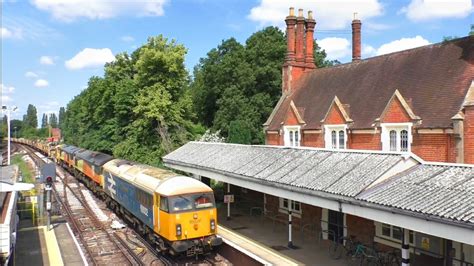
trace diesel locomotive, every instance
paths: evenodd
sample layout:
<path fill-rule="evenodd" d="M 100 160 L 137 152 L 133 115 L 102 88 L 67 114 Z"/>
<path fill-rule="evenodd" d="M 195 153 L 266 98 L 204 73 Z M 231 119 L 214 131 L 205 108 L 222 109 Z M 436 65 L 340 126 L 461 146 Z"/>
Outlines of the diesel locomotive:
<path fill-rule="evenodd" d="M 121 159 L 116 159 L 109 155 L 84 149 L 70 145 L 58 145 L 22 139 L 15 139 L 14 141 L 32 146 L 53 159 L 58 164 L 69 170 L 99 197 L 103 199 L 109 207 L 122 215 L 136 230 L 161 251 L 176 255 L 193 256 L 206 253 L 222 244 L 222 239 L 217 236 L 217 211 L 212 189 L 198 180 L 166 170 Z"/>

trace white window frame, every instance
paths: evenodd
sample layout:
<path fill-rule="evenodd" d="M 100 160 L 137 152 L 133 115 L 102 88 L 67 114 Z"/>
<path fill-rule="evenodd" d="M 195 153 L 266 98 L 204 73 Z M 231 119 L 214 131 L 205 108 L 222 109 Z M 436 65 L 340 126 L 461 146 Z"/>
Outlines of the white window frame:
<path fill-rule="evenodd" d="M 284 126 L 284 146 L 289 147 L 299 147 L 301 144 L 301 127 L 299 126 Z M 290 143 L 290 135 L 292 132 L 296 132 L 298 137 L 298 141 L 294 143 Z M 293 138 L 294 140 L 294 137 Z"/>
<path fill-rule="evenodd" d="M 384 225 L 389 226 L 390 226 L 390 236 L 387 236 L 382 233 L 383 231 L 383 223 L 379 222 L 374 222 L 375 228 L 375 234 L 374 241 L 378 242 L 379 243 L 396 248 L 400 248 L 401 243 L 401 239 L 394 238 L 393 235 L 393 228 L 397 226 L 395 226 L 387 224 Z M 412 241 L 409 241 L 410 247 L 414 246 L 416 242 L 416 232 L 410 230 L 410 234 L 412 234 Z M 402 237 L 403 239 L 403 228 L 400 228 Z"/>
<path fill-rule="evenodd" d="M 405 152 L 411 152 L 411 146 L 413 138 L 412 135 L 412 129 L 413 123 L 381 123 L 381 127 L 382 131 L 381 130 L 382 150 L 385 151 L 390 152 L 390 131 L 395 130 L 396 132 L 396 151 L 394 152 L 402 152 L 401 149 L 401 131 L 406 130 L 408 133 L 407 147 L 407 151 L 402 151 Z"/>
<path fill-rule="evenodd" d="M 324 134 L 325 140 L 325 147 L 328 149 L 333 149 L 332 146 L 332 131 L 336 131 L 336 148 L 334 149 L 347 149 L 347 143 L 348 139 L 347 134 L 347 125 L 345 124 L 336 124 L 334 125 L 324 125 L 325 135 Z M 340 148 L 339 131 L 341 131 L 341 129 L 344 133 L 344 148 Z"/>
<path fill-rule="evenodd" d="M 292 205 L 299 205 L 299 210 L 294 210 L 296 209 L 292 208 L 292 216 L 294 216 L 300 218 L 301 218 L 302 212 L 302 205 L 300 202 L 292 200 Z M 279 212 L 283 213 L 288 214 L 288 208 L 284 206 L 285 199 L 287 202 L 288 200 L 289 199 L 279 197 Z"/>

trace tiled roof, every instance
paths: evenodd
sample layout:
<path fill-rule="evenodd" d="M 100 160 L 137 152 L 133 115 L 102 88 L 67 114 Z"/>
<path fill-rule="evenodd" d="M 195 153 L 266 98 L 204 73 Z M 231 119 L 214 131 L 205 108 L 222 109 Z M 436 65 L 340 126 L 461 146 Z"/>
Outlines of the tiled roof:
<path fill-rule="evenodd" d="M 166 164 L 186 166 L 264 183 L 277 183 L 289 188 L 293 187 L 311 191 L 319 191 L 328 196 L 332 194 L 351 200 L 376 204 L 462 222 L 474 223 L 473 205 L 474 199 L 474 166 L 447 164 L 438 165 L 425 163 L 415 157 L 399 154 L 351 150 L 341 151 L 310 148 L 292 148 L 277 146 L 259 146 L 216 143 L 190 142 L 162 158 Z"/>
<path fill-rule="evenodd" d="M 354 128 L 373 128 L 372 124 L 382 113 L 385 107 L 396 90 L 398 90 L 416 115 L 422 119 L 421 128 L 447 128 L 452 127 L 451 118 L 460 111 L 467 92 L 474 78 L 474 36 L 436 44 L 375 57 L 337 66 L 318 69 L 303 74 L 295 85 L 295 93 L 285 95 L 269 123 L 268 130 L 278 130 L 284 122 L 292 100 L 300 112 L 306 124 L 302 129 L 319 129 L 322 121 L 336 95 L 347 110 L 354 123 L 350 126 Z"/>
<path fill-rule="evenodd" d="M 453 166 L 424 164 L 415 167 L 404 173 L 393 178 L 386 183 L 368 190 L 357 197 L 357 199 L 411 211 L 465 222 L 474 223 L 474 166 Z"/>

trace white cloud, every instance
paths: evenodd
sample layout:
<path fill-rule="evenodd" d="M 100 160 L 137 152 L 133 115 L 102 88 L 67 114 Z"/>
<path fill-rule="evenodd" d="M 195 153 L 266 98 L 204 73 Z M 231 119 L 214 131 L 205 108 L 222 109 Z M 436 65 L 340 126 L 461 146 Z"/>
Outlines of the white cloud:
<path fill-rule="evenodd" d="M 430 42 L 422 37 L 422 36 L 417 35 L 416 37 L 410 38 L 402 38 L 382 45 L 377 49 L 376 54 L 377 55 L 387 54 L 390 53 L 404 50 L 418 47 L 430 44 Z"/>
<path fill-rule="evenodd" d="M 133 42 L 135 40 L 132 36 L 128 36 L 128 35 L 126 36 L 122 36 L 121 39 L 122 41 L 127 42 Z"/>
<path fill-rule="evenodd" d="M 408 6 L 401 9 L 401 13 L 406 13 L 406 15 L 410 20 L 417 21 L 428 20 L 432 19 L 445 18 L 462 18 L 466 17 L 473 12 L 474 9 L 471 0 L 412 0 Z"/>
<path fill-rule="evenodd" d="M 1 35 L 2 39 L 4 39 L 9 38 L 13 36 L 12 32 L 6 28 L 2 27 L 1 30 Z"/>
<path fill-rule="evenodd" d="M 1 27 L 1 38 L 4 39 L 11 39 L 16 38 L 18 39 L 22 37 L 21 31 L 17 29 L 9 29 L 5 27 Z"/>
<path fill-rule="evenodd" d="M 104 64 L 115 60 L 115 58 L 112 52 L 109 48 L 97 49 L 89 48 L 85 48 L 69 60 L 65 62 L 65 66 L 69 69 L 74 70 L 86 68 L 93 68 L 103 66 Z"/>
<path fill-rule="evenodd" d="M 37 78 L 39 77 L 38 74 L 35 73 L 31 71 L 29 71 L 25 73 L 25 77 L 30 78 Z"/>
<path fill-rule="evenodd" d="M 149 16 L 162 16 L 164 13 L 163 7 L 167 0 L 128 1 L 93 0 L 33 0 L 32 4 L 39 9 L 49 12 L 55 18 L 62 21 L 70 22 L 82 17 L 90 19 L 106 19 L 124 15 Z"/>
<path fill-rule="evenodd" d="M 49 82 L 46 80 L 42 79 L 38 79 L 34 84 L 35 87 L 45 87 L 49 86 Z"/>
<path fill-rule="evenodd" d="M 40 59 L 40 64 L 45 65 L 54 65 L 54 59 L 50 56 L 41 56 Z"/>
<path fill-rule="evenodd" d="M 303 11 L 313 10 L 313 16 L 317 22 L 316 29 L 344 29 L 349 25 L 353 18 L 353 13 L 357 11 L 359 19 L 363 20 L 382 15 L 383 11 L 383 7 L 378 0 L 356 0 L 352 1 L 342 0 L 316 0 L 312 1 L 302 0 L 261 0 L 260 4 L 251 9 L 248 18 L 253 21 L 259 22 L 260 26 L 271 25 L 278 26 L 284 29 L 285 25 L 284 19 L 288 14 L 290 6 L 295 7 L 296 16 L 299 8 L 305 9 Z"/>
<path fill-rule="evenodd" d="M 377 52 L 377 48 L 376 50 L 373 46 L 363 44 L 362 47 L 362 57 L 365 58 L 374 56 Z"/>
<path fill-rule="evenodd" d="M 2 83 L 1 85 L 0 83 L 1 93 L 2 95 L 9 94 L 13 93 L 15 90 L 16 89 L 12 86 L 7 86 Z"/>
<path fill-rule="evenodd" d="M 324 49 L 327 54 L 327 57 L 332 60 L 336 59 L 340 59 L 345 57 L 351 54 L 351 44 L 348 40 L 344 38 L 332 37 L 327 37 L 329 38 L 325 38 L 318 41 L 318 45 L 323 49 Z"/>
<path fill-rule="evenodd" d="M 6 95 L 1 95 L 1 98 L 2 104 L 9 102 L 11 102 L 13 100 L 10 96 Z"/>

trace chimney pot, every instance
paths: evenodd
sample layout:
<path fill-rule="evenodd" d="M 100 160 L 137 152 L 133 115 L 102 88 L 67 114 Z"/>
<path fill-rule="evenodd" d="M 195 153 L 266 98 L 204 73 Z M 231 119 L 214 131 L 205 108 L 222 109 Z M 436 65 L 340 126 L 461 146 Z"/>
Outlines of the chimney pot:
<path fill-rule="evenodd" d="M 299 17 L 303 17 L 303 9 L 299 9 L 298 11 L 298 15 Z"/>
<path fill-rule="evenodd" d="M 289 10 L 289 16 L 294 16 L 295 12 L 294 14 L 294 7 L 290 7 Z"/>
<path fill-rule="evenodd" d="M 308 11 L 308 19 L 313 19 L 313 12 L 312 11 Z"/>

